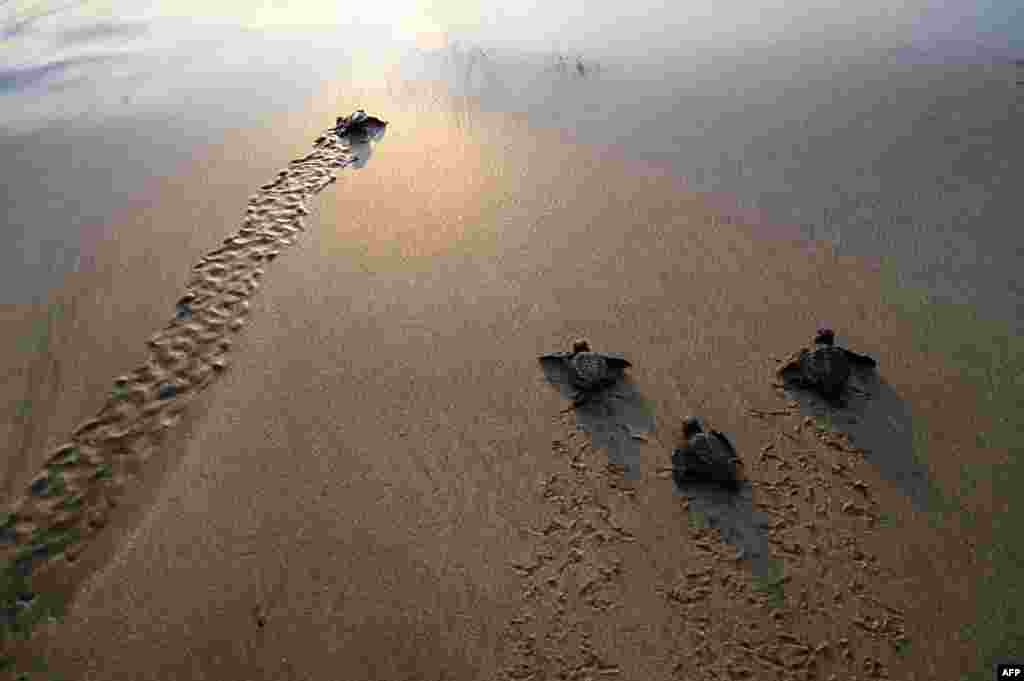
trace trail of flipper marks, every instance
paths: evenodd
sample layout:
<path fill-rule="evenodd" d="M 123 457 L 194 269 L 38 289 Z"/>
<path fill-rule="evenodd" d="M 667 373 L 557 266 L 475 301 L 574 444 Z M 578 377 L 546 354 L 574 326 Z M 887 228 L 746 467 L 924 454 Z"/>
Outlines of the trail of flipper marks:
<path fill-rule="evenodd" d="M 68 442 L 57 449 L 20 499 L 0 519 L 0 565 L 7 565 L 24 575 L 63 559 L 71 562 L 108 522 L 109 515 L 140 468 L 140 464 L 150 458 L 186 406 L 227 368 L 232 334 L 243 328 L 249 309 L 249 300 L 258 289 L 267 265 L 305 229 L 306 201 L 337 180 L 335 172 L 356 160 L 347 136 L 332 128 L 314 142 L 314 152 L 294 160 L 275 179 L 250 198 L 242 226 L 194 266 L 174 318 L 148 341 L 150 357 L 131 374 L 117 378 L 111 395 L 99 413 L 76 428 Z"/>

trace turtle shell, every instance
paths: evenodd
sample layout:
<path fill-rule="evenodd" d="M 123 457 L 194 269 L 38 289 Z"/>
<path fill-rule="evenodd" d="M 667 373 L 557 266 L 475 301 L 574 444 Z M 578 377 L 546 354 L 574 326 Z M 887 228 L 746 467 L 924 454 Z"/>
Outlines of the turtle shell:
<path fill-rule="evenodd" d="M 336 122 L 336 130 L 338 134 L 344 134 L 350 131 L 354 131 L 365 125 L 368 115 L 362 110 L 358 110 L 349 116 L 338 116 Z"/>
<path fill-rule="evenodd" d="M 706 480 L 729 484 L 735 483 L 737 476 L 737 455 L 731 443 L 722 433 L 713 430 L 708 433 L 698 433 L 691 438 L 681 447 L 674 450 L 672 456 L 674 473 L 681 481 Z"/>
<path fill-rule="evenodd" d="M 784 381 L 815 390 L 830 398 L 838 397 L 847 384 L 855 367 L 863 369 L 872 369 L 877 367 L 877 362 L 872 357 L 854 352 L 834 344 L 831 334 L 823 340 L 820 331 L 813 348 L 805 348 L 787 358 L 776 371 L 777 376 Z"/>
<path fill-rule="evenodd" d="M 807 383 L 819 389 L 823 394 L 831 396 L 839 394 L 847 384 L 852 371 L 849 359 L 845 350 L 832 346 L 822 346 L 803 354 L 801 360 L 801 370 Z"/>
<path fill-rule="evenodd" d="M 621 353 L 607 352 L 601 353 L 588 353 L 599 355 L 605 358 L 607 365 L 613 369 L 628 368 L 633 365 Z M 560 351 L 542 355 L 538 358 L 541 360 L 556 360 L 569 361 L 577 354 L 570 351 Z"/>
<path fill-rule="evenodd" d="M 543 354 L 538 358 L 542 362 L 556 362 L 560 365 L 558 382 L 571 385 L 578 393 L 577 398 L 583 398 L 584 394 L 595 393 L 613 384 L 622 377 L 622 371 L 632 365 L 619 353 L 600 353 L 588 351 L 580 352 L 563 352 Z"/>
<path fill-rule="evenodd" d="M 573 372 L 573 382 L 576 387 L 583 389 L 595 389 L 601 387 L 610 377 L 609 363 L 603 354 L 591 352 L 582 352 L 574 355 L 570 361 Z"/>
<path fill-rule="evenodd" d="M 341 132 L 341 134 L 347 136 L 351 139 L 363 142 L 368 141 L 370 138 L 375 137 L 386 129 L 387 122 L 381 120 L 371 116 L 367 116 L 362 112 L 356 112 L 363 114 L 358 117 L 354 114 L 352 119 L 348 123 Z"/>

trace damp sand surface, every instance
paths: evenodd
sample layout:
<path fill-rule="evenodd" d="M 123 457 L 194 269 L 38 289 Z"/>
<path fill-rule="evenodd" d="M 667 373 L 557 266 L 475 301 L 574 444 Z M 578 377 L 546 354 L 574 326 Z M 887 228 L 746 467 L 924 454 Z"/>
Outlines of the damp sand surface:
<path fill-rule="evenodd" d="M 904 492 L 855 447 L 814 427 L 772 384 L 776 359 L 807 340 L 824 308 L 849 345 L 874 355 L 889 386 L 941 433 L 944 445 L 983 457 L 950 415 L 971 405 L 958 377 L 911 347 L 905 323 L 882 305 L 876 270 L 799 243 L 763 241 L 742 220 L 725 218 L 667 174 L 510 124 L 491 121 L 493 138 L 503 140 L 501 173 L 492 166 L 493 147 L 445 124 L 421 121 L 417 137 L 402 135 L 394 114 L 391 127 L 366 169 L 340 168 L 339 181 L 308 204 L 312 214 L 299 231 L 301 194 L 328 182 L 323 156 L 344 165 L 343 150 L 321 150 L 319 160 L 284 162 L 276 185 L 282 206 L 240 202 L 237 223 L 280 210 L 284 213 L 253 233 L 225 226 L 226 242 L 201 259 L 167 312 L 175 318 L 146 351 L 150 373 L 128 373 L 124 387 L 140 394 L 125 410 L 181 399 L 182 409 L 155 409 L 136 440 L 120 430 L 118 401 L 78 432 L 98 436 L 74 464 L 56 466 L 65 488 L 116 500 L 72 566 L 59 557 L 43 567 L 41 583 L 75 593 L 67 620 L 47 627 L 22 652 L 41 654 L 53 670 L 84 679 L 277 679 L 364 678 L 544 678 L 565 675 L 631 679 L 714 678 L 727 674 L 766 678 L 943 678 L 973 669 L 972 648 L 957 637 L 959 624 L 972 620 L 973 553 L 955 527 L 932 528 Z M 536 360 L 582 335 L 631 359 L 630 447 L 610 454 L 594 432 L 601 415 L 570 414 Z M 731 436 L 744 462 L 744 496 L 723 502 L 680 495 L 663 473 L 680 420 L 692 412 Z M 715 521 L 730 502 L 769 519 L 757 525 L 772 567 L 759 571 Z M 936 485 L 956 485 L 958 463 L 937 450 L 928 465 Z M 26 508 L 41 526 L 58 518 L 46 495 Z M 94 475 L 110 439 L 119 441 L 112 477 Z M 161 432 L 146 457 L 129 447 Z M 159 397 L 172 374 L 182 381 L 171 396 Z M 89 331 L 116 333 L 114 315 L 107 321 Z M 307 186 L 288 195 L 291 176 Z"/>

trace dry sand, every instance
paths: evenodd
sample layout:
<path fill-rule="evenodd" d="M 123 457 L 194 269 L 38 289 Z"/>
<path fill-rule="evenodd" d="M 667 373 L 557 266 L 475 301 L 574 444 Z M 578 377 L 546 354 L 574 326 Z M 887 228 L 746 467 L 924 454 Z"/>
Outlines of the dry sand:
<path fill-rule="evenodd" d="M 958 627 L 974 618 L 970 590 L 982 571 L 954 527 L 935 528 L 852 447 L 826 441 L 796 413 L 756 418 L 747 409 L 786 409 L 772 385 L 773 359 L 805 341 L 825 311 L 848 345 L 877 356 L 885 378 L 928 424 L 945 451 L 929 452 L 930 471 L 939 486 L 956 486 L 959 456 L 985 456 L 952 417 L 971 406 L 971 392 L 953 375 L 909 346 L 906 324 L 883 305 L 875 270 L 804 244 L 765 240 L 758 227 L 723 215 L 664 172 L 611 157 L 544 133 L 519 137 L 505 150 L 505 168 L 521 172 L 513 195 L 457 206 L 466 164 L 478 163 L 478 195 L 492 191 L 480 150 L 451 143 L 439 129 L 436 138 L 386 140 L 379 151 L 407 161 L 408 182 L 349 174 L 317 198 L 307 231 L 298 231 L 303 205 L 350 155 L 333 143 L 288 166 L 284 181 L 250 201 L 251 229 L 203 259 L 190 280 L 192 314 L 156 335 L 147 368 L 129 375 L 125 393 L 71 438 L 78 460 L 53 468 L 68 489 L 63 495 L 19 501 L 19 545 L 36 528 L 67 520 L 88 537 L 72 565 L 61 555 L 43 567 L 39 587 L 76 593 L 71 614 L 17 650 L 41 653 L 51 669 L 79 679 L 481 679 L 485 678 L 760 679 L 949 679 L 974 668 L 974 650 L 958 638 Z M 657 469 L 665 465 L 678 420 L 694 411 L 734 438 L 759 507 L 770 515 L 772 552 L 785 566 L 784 603 L 773 609 L 729 544 L 696 523 Z M 565 401 L 544 381 L 535 358 L 580 334 L 633 360 L 632 375 L 659 424 L 641 448 L 642 478 L 625 481 L 561 410 Z M 13 487 L 23 489 L 42 462 L 28 457 Z M 55 502 L 82 493 L 81 510 L 62 513 Z M 134 318 L 117 327 L 130 346 L 142 318 Z M 177 376 L 177 395 L 159 401 L 159 389 Z M 96 351 L 98 361 L 118 363 L 118 355 Z M 903 657 L 894 642 L 904 637 L 912 643 Z M 92 481 L 105 463 L 111 477 Z M 268 261 L 294 238 L 298 245 Z"/>

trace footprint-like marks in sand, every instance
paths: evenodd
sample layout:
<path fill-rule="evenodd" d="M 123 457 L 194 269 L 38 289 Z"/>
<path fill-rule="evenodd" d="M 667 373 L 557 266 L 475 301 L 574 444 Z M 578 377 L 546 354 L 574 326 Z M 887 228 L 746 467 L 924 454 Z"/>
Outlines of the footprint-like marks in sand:
<path fill-rule="evenodd" d="M 354 157 L 349 139 L 332 128 L 316 141 L 313 152 L 293 161 L 249 199 L 242 226 L 194 265 L 172 320 L 148 340 L 149 356 L 144 364 L 115 380 L 108 400 L 97 415 L 76 428 L 67 442 L 51 454 L 43 470 L 31 481 L 23 494 L 0 519 L 0 557 L 24 576 L 59 557 L 73 562 L 86 543 L 103 527 L 127 484 L 140 473 L 140 464 L 151 456 L 166 430 L 177 422 L 184 407 L 228 368 L 232 334 L 244 328 L 250 308 L 249 299 L 258 291 L 267 266 L 305 230 L 306 202 L 336 180 L 336 170 L 352 164 Z"/>
<path fill-rule="evenodd" d="M 624 607 L 622 595 L 625 577 L 621 547 L 636 540 L 632 533 L 620 524 L 611 497 L 619 495 L 628 506 L 634 492 L 628 481 L 620 481 L 624 467 L 603 462 L 577 422 L 566 439 L 552 442 L 552 454 L 567 461 L 567 472 L 552 475 L 540 486 L 546 509 L 544 526 L 528 529 L 537 539 L 530 554 L 509 565 L 522 579 L 522 608 L 510 621 L 504 633 L 511 657 L 494 678 L 504 681 L 532 678 L 620 678 L 620 667 L 606 659 L 595 644 L 580 613 L 596 616 Z M 568 428 L 570 416 L 560 414 L 557 425 Z M 570 646 L 569 641 L 578 641 L 577 647 Z"/>

